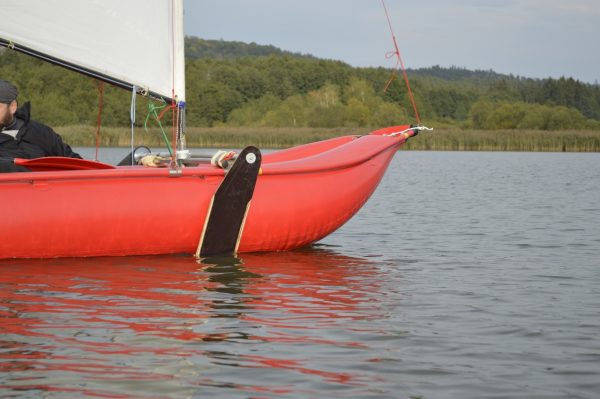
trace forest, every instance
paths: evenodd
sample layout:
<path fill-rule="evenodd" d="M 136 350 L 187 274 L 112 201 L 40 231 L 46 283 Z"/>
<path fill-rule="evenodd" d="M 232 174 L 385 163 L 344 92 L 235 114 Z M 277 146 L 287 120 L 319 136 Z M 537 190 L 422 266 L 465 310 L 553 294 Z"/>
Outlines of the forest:
<path fill-rule="evenodd" d="M 186 37 L 187 124 L 191 127 L 314 128 L 367 128 L 416 122 L 404 80 L 390 68 L 357 68 L 336 60 L 318 59 L 309 55 L 283 51 L 272 46 Z M 570 77 L 539 79 L 499 74 L 492 71 L 472 71 L 459 67 L 445 68 L 435 66 L 407 71 L 422 123 L 440 128 L 491 130 L 600 130 L 600 86 L 578 81 Z M 19 101 L 31 101 L 33 118 L 54 126 L 77 125 L 95 125 L 98 117 L 99 82 L 10 50 L 0 50 L 0 78 L 10 80 L 20 88 Z M 104 91 L 102 125 L 109 127 L 129 126 L 130 93 L 121 89 L 105 86 Z M 143 125 L 150 100 L 139 99 L 137 125 Z M 393 82 L 384 90 L 391 78 Z"/>

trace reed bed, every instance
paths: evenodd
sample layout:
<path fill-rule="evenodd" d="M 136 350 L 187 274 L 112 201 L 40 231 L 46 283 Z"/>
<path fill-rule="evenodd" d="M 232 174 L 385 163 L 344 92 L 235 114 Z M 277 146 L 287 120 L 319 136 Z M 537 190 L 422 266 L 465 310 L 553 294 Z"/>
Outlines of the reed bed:
<path fill-rule="evenodd" d="M 528 130 L 473 130 L 446 129 L 423 133 L 408 142 L 404 148 L 410 150 L 472 151 L 519 151 L 542 152 L 600 152 L 600 131 L 550 131 Z"/>
<path fill-rule="evenodd" d="M 567 152 L 600 152 L 600 131 L 549 131 L 527 130 L 481 130 L 437 129 L 431 132 L 424 132 L 409 141 L 403 148 L 407 150 L 474 151 L 528 151 Z M 283 148 L 347 134 L 357 135 L 369 133 L 369 129 L 347 128 L 330 129 L 316 128 L 241 128 L 223 127 L 207 128 L 189 127 L 186 132 L 187 145 L 191 148 L 239 148 L 249 145 L 255 145 L 261 148 Z M 71 146 L 96 146 L 95 127 L 85 126 L 64 126 L 56 129 Z M 102 127 L 99 137 L 100 146 L 119 147 L 128 147 L 131 143 L 131 130 L 127 128 Z M 135 128 L 134 133 L 134 145 L 143 144 L 152 147 L 165 147 L 164 139 L 159 129 L 152 129 L 147 132 L 141 128 Z M 171 134 L 170 130 L 165 132 L 170 139 Z"/>
<path fill-rule="evenodd" d="M 221 127 L 209 128 L 187 127 L 186 132 L 186 140 L 189 148 L 215 148 L 224 147 L 239 148 L 248 145 L 255 145 L 262 148 L 284 148 L 348 134 L 364 134 L 369 131 L 354 129 L 291 128 L 249 128 Z M 58 127 L 54 129 L 72 146 L 96 146 L 96 127 L 77 125 Z M 99 140 L 100 146 L 121 147 L 128 147 L 131 143 L 131 129 L 126 128 L 104 127 L 100 129 Z M 159 146 L 164 148 L 165 142 L 161 132 L 157 127 L 146 131 L 142 128 L 134 128 L 134 145 L 145 145 L 153 147 Z M 172 134 L 170 129 L 164 132 L 170 140 Z"/>

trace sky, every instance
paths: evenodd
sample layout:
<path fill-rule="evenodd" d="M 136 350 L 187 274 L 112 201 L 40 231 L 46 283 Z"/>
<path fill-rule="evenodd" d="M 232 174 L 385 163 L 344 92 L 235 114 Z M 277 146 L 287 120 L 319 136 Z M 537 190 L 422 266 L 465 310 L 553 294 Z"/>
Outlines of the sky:
<path fill-rule="evenodd" d="M 600 83 L 600 0 L 385 0 L 391 23 L 406 68 L 417 68 L 437 65 L 486 70 L 532 78 L 569 77 L 588 83 Z M 385 54 L 394 49 L 392 37 L 381 0 L 184 0 L 185 34 L 202 38 L 272 45 L 288 51 L 306 53 L 322 58 L 340 60 L 354 66 L 382 66 L 391 68 L 395 66 L 395 59 L 387 59 Z"/>

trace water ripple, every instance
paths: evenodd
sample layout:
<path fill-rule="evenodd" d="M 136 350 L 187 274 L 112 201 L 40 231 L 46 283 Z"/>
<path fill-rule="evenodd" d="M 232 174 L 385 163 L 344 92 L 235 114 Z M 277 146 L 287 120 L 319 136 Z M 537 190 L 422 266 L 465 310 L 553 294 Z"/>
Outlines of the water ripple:
<path fill-rule="evenodd" d="M 239 258 L 215 258 L 199 263 L 187 256 L 116 258 L 0 262 L 0 396 L 25 398 L 193 398 L 197 397 L 258 398 L 299 398 L 326 397 L 367 398 L 597 398 L 600 391 L 600 269 L 599 154 L 573 154 L 399 152 L 376 194 L 351 222 L 313 248 L 286 253 L 244 255 Z"/>

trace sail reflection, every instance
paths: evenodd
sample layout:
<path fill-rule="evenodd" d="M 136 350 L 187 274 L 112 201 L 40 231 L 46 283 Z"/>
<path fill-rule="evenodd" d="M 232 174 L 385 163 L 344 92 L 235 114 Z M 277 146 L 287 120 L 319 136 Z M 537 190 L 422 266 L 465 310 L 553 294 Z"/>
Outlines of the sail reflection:
<path fill-rule="evenodd" d="M 302 376 L 338 384 L 361 384 L 365 377 L 359 373 L 331 370 L 310 360 L 297 346 L 319 353 L 320 348 L 329 351 L 359 349 L 367 345 L 347 330 L 352 323 L 382 317 L 376 305 L 379 278 L 377 265 L 365 259 L 345 256 L 332 251 L 315 248 L 285 253 L 244 254 L 242 258 L 211 258 L 198 262 L 186 256 L 1 261 L 0 266 L 0 382 L 3 389 L 56 391 L 75 395 L 109 396 L 115 394 L 114 382 L 130 381 L 126 389 L 138 393 L 148 384 L 161 381 L 166 384 L 163 397 L 169 397 L 171 381 L 179 381 L 176 390 L 231 386 L 246 392 L 280 392 L 280 385 L 290 387 L 284 381 Z M 282 374 L 277 382 L 245 384 L 228 382 L 225 376 L 238 373 L 258 372 L 267 368 Z M 87 380 L 85 389 L 76 381 Z"/>

